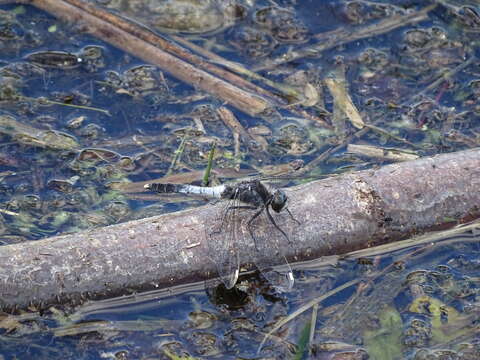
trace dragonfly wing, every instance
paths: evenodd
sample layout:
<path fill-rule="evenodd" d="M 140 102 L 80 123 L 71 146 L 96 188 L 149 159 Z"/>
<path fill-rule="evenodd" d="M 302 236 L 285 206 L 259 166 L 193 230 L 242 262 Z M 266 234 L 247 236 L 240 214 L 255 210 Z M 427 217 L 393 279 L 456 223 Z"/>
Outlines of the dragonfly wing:
<path fill-rule="evenodd" d="M 288 215 L 282 214 L 271 214 L 277 226 L 271 221 L 265 210 L 258 218 L 253 221 L 252 226 L 257 245 L 258 255 L 255 261 L 257 267 L 269 283 L 276 289 L 281 292 L 285 292 L 291 290 L 294 284 L 294 276 L 291 266 L 287 260 L 285 255 L 287 252 L 288 248 L 292 246 L 292 239 L 286 237 L 278 227 L 279 227 L 287 221 L 291 221 Z"/>
<path fill-rule="evenodd" d="M 213 257 L 216 265 L 219 277 L 227 289 L 233 288 L 237 281 L 239 274 L 240 262 L 237 247 L 237 238 L 241 230 L 239 220 L 235 213 L 236 200 L 223 201 L 225 204 L 217 214 L 214 224 L 207 234 L 211 256 Z"/>

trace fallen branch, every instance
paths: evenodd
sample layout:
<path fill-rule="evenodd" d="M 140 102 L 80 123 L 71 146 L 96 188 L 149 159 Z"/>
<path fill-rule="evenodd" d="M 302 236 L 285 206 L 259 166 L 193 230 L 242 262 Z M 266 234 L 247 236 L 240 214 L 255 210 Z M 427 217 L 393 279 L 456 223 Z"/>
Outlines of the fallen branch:
<path fill-rule="evenodd" d="M 7 310 L 26 307 L 31 304 L 41 308 L 55 302 L 79 302 L 85 299 L 106 297 L 207 279 L 215 276 L 215 251 L 221 244 L 207 244 L 205 233 L 215 221 L 216 212 L 223 204 L 205 206 L 185 211 L 37 241 L 0 247 L 0 309 Z M 290 218 L 281 212 L 276 219 L 291 236 L 292 245 L 287 245 L 282 237 L 263 228 L 256 229 L 258 235 L 266 239 L 269 247 L 273 249 L 283 246 L 290 261 L 303 260 L 333 254 L 339 254 L 401 239 L 442 226 L 470 220 L 480 216 L 480 148 L 385 166 L 377 170 L 368 170 L 335 177 L 288 189 L 289 209 L 301 222 L 301 226 L 285 220 Z M 259 256 L 248 236 L 237 238 L 242 262 L 247 268 Z M 269 257 L 275 257 L 273 250 Z"/>

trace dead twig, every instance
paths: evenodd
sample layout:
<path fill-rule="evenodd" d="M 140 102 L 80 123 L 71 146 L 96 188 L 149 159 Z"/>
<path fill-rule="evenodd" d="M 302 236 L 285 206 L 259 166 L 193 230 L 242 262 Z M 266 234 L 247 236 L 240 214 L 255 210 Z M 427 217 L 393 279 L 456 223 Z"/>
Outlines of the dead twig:
<path fill-rule="evenodd" d="M 236 73 L 257 81 L 261 82 L 272 88 L 281 92 L 284 96 L 298 98 L 299 94 L 297 90 L 291 86 L 275 82 L 256 73 L 235 62 L 229 61 L 220 56 L 193 43 L 181 37 L 173 35 L 172 38 L 176 41 L 209 59 L 213 62 L 219 64 Z M 274 94 L 269 93 L 271 97 Z"/>
<path fill-rule="evenodd" d="M 256 141 L 246 130 L 231 111 L 225 107 L 220 107 L 217 111 L 218 115 L 227 127 L 229 127 L 233 134 L 234 138 L 241 138 L 244 143 L 249 147 L 256 146 Z"/>

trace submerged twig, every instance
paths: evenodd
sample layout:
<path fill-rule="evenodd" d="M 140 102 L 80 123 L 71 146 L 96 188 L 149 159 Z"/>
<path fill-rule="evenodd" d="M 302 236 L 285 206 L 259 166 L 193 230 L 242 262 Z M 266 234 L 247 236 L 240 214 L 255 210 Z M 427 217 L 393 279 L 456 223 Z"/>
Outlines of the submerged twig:
<path fill-rule="evenodd" d="M 236 73 L 264 84 L 278 91 L 288 100 L 294 103 L 284 106 L 293 112 L 308 118 L 313 119 L 317 122 L 321 123 L 324 127 L 331 128 L 331 125 L 327 123 L 322 119 L 307 113 L 303 110 L 291 107 L 303 102 L 302 95 L 296 88 L 286 84 L 273 81 L 246 68 L 240 64 L 235 62 L 229 61 L 220 56 L 193 43 L 179 36 L 171 36 L 174 40 L 186 46 L 216 63 L 219 64 Z M 326 110 L 315 104 L 316 109 L 329 114 Z"/>
<path fill-rule="evenodd" d="M 235 74 L 239 74 L 246 77 L 260 82 L 280 91 L 282 94 L 294 96 L 296 94 L 296 90 L 292 88 L 272 81 L 247 69 L 240 64 L 229 61 L 222 57 L 189 41 L 181 36 L 171 35 L 172 39 L 210 60 L 212 62 L 205 62 L 202 58 L 197 58 L 202 62 L 192 61 L 191 62 L 202 67 L 209 71 L 218 75 L 222 75 L 226 79 L 240 86 L 244 86 L 248 89 L 269 97 L 274 98 L 281 102 L 283 101 L 277 96 L 269 91 L 264 89 L 241 77 Z M 216 66 L 213 63 L 219 64 L 236 73 L 234 74 Z M 218 73 L 216 69 L 221 70 Z"/>
<path fill-rule="evenodd" d="M 268 86 L 280 92 L 284 98 L 293 103 L 285 106 L 287 108 L 292 112 L 318 122 L 323 126 L 330 129 L 331 125 L 326 122 L 322 119 L 308 113 L 304 110 L 296 108 L 292 108 L 305 101 L 300 93 L 296 88 L 286 84 L 273 81 L 246 68 L 240 64 L 235 62 L 229 61 L 218 55 L 195 44 L 179 36 L 171 36 L 174 40 L 188 47 L 194 51 L 204 56 L 212 61 L 225 67 L 231 71 L 259 82 Z M 313 106 L 318 110 L 327 114 L 329 113 L 328 111 L 318 105 Z M 274 95 L 267 91 L 267 95 L 273 96 Z"/>
<path fill-rule="evenodd" d="M 275 82 L 258 74 L 257 73 L 246 68 L 242 65 L 238 63 L 230 61 L 208 50 L 204 49 L 197 45 L 179 36 L 171 36 L 174 40 L 186 46 L 211 60 L 213 62 L 223 66 L 236 73 L 265 84 L 270 87 L 279 91 L 286 97 L 292 97 L 297 98 L 301 96 L 295 88 L 285 84 Z"/>
<path fill-rule="evenodd" d="M 51 104 L 69 107 L 85 110 L 87 110 L 101 112 L 108 116 L 111 116 L 110 112 L 107 110 L 99 108 L 89 106 L 72 104 L 50 100 L 48 99 L 43 98 L 38 100 L 41 104 Z"/>
<path fill-rule="evenodd" d="M 334 153 L 340 150 L 346 146 L 355 138 L 359 138 L 365 134 L 369 131 L 369 127 L 365 125 L 365 127 L 353 134 L 344 139 L 344 141 L 338 145 L 330 148 L 323 152 L 317 157 L 311 161 L 306 165 L 302 168 L 298 170 L 298 174 L 304 174 L 309 172 L 316 168 L 319 164 L 327 159 Z"/>
<path fill-rule="evenodd" d="M 178 148 L 174 153 L 174 156 L 171 163 L 169 168 L 166 174 L 166 176 L 171 175 L 176 166 L 177 163 L 184 151 L 187 137 L 187 134 L 185 134 L 182 139 L 180 144 Z"/>
<path fill-rule="evenodd" d="M 227 108 L 223 106 L 216 110 L 219 116 L 224 123 L 232 132 L 234 137 L 241 137 L 242 141 L 249 147 L 256 145 L 256 141 L 246 130 L 231 111 Z"/>
<path fill-rule="evenodd" d="M 237 75 L 217 66 L 190 52 L 159 34 L 146 27 L 141 24 L 132 22 L 102 9 L 93 6 L 81 0 L 63 0 L 113 24 L 119 28 L 129 33 L 134 34 L 139 38 L 154 45 L 211 73 L 217 75 L 226 80 L 246 90 L 252 91 L 278 101 L 282 101 L 270 92 Z M 202 48 L 190 43 L 186 40 L 172 35 L 171 37 L 176 41 L 185 45 L 190 44 L 190 48 L 200 54 L 205 55 L 201 50 Z"/>
<path fill-rule="evenodd" d="M 405 15 L 391 17 L 377 23 L 360 28 L 350 29 L 342 29 L 320 34 L 317 37 L 318 42 L 312 46 L 308 46 L 281 56 L 264 65 L 254 68 L 254 71 L 266 70 L 271 69 L 279 65 L 294 61 L 306 57 L 317 56 L 323 51 L 342 45 L 362 39 L 383 34 L 406 25 L 419 22 L 427 19 L 427 14 L 438 5 L 434 4 L 416 12 Z"/>
<path fill-rule="evenodd" d="M 389 137 L 395 140 L 406 144 L 414 148 L 419 149 L 423 149 L 423 147 L 415 144 L 401 137 L 395 135 L 382 128 L 379 127 L 372 124 L 366 124 L 365 126 L 372 130 L 381 134 Z"/>

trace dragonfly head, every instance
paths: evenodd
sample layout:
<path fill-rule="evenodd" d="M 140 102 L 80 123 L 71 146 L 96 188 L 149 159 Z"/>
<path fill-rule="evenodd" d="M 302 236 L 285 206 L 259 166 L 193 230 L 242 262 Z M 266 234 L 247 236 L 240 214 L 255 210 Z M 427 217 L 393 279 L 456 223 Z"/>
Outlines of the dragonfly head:
<path fill-rule="evenodd" d="M 275 212 L 279 212 L 286 206 L 287 202 L 287 198 L 286 193 L 280 190 L 275 190 L 273 193 L 272 200 L 270 204 L 272 208 Z"/>

